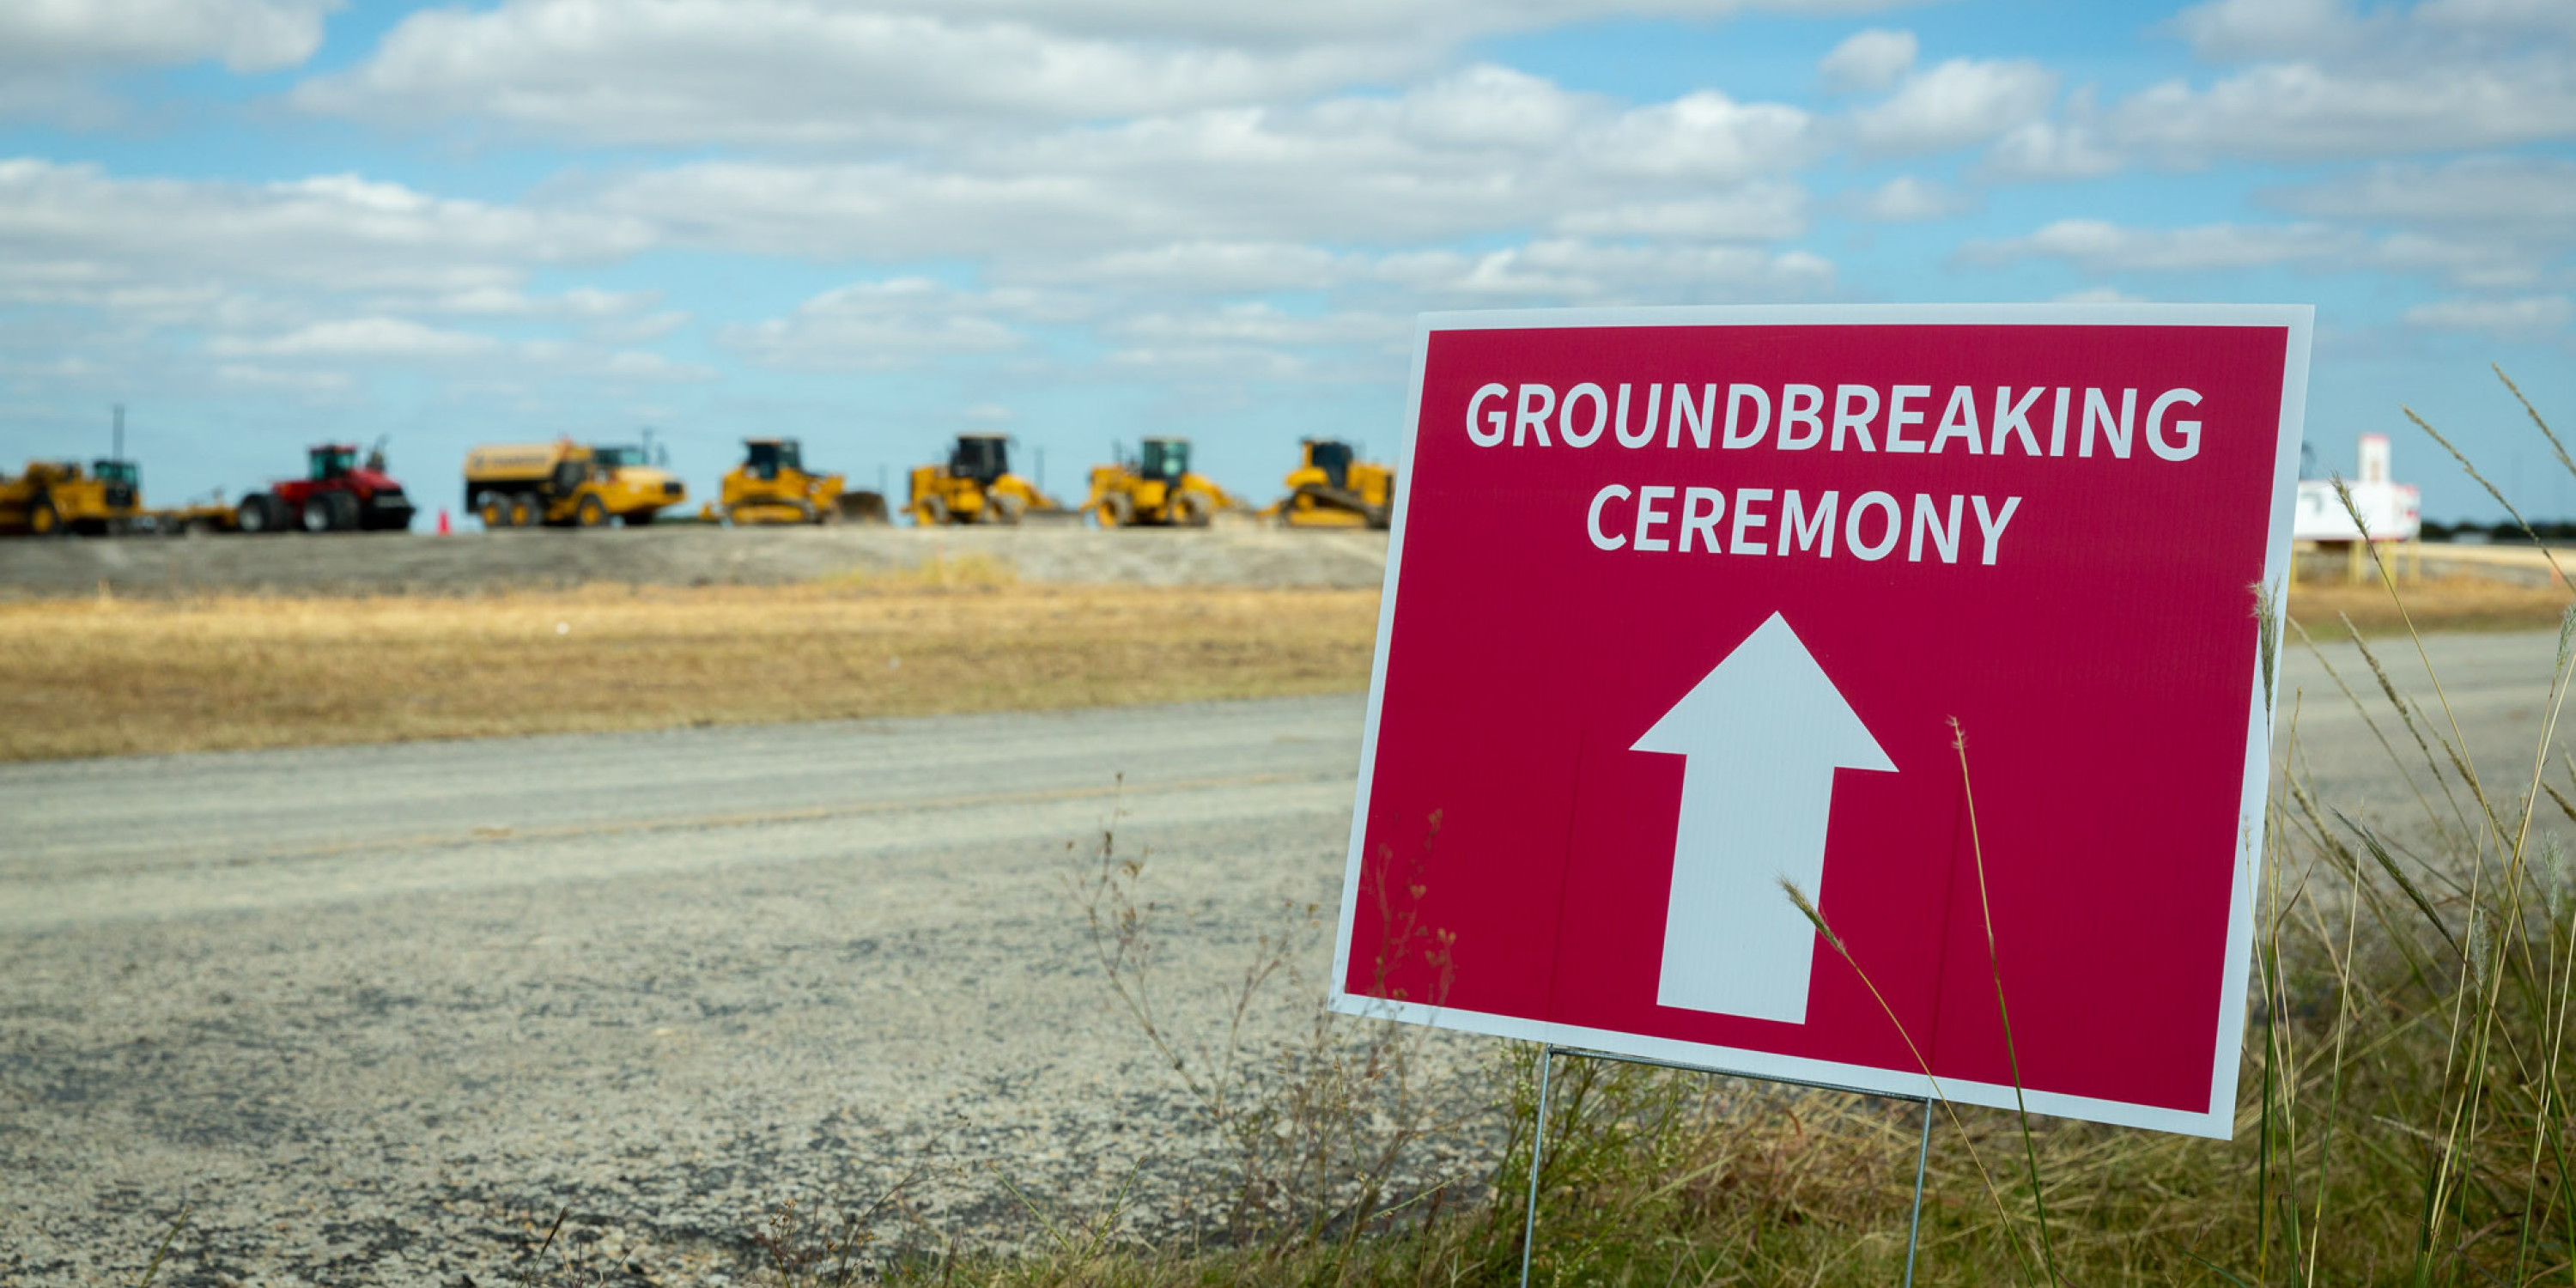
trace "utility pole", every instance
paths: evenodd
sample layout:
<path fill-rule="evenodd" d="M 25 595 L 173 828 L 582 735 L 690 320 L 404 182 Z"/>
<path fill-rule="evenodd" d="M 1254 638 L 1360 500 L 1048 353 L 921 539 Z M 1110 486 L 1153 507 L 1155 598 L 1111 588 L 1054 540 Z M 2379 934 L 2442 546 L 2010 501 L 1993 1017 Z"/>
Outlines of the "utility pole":
<path fill-rule="evenodd" d="M 123 445 L 124 429 L 124 406 L 120 403 L 113 405 L 112 451 L 111 458 L 120 461 L 124 459 Z"/>

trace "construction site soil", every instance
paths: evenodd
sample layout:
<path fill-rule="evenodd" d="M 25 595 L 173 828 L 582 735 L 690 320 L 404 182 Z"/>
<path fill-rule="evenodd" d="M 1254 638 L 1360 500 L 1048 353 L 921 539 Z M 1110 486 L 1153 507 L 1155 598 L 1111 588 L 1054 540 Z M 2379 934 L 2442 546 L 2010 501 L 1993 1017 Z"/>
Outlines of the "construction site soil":
<path fill-rule="evenodd" d="M 107 593 L 121 597 L 256 593 L 299 595 L 449 594 L 601 584 L 647 586 L 775 585 L 912 572 L 945 561 L 989 562 L 1025 582 L 1375 589 L 1381 582 L 1387 546 L 1384 532 L 1292 531 L 1242 521 L 1206 529 L 1099 529 L 1072 525 L 935 529 L 877 526 L 730 528 L 696 525 L 604 530 L 540 530 L 434 536 L 404 533 L 0 541 L 0 597 L 39 598 Z"/>

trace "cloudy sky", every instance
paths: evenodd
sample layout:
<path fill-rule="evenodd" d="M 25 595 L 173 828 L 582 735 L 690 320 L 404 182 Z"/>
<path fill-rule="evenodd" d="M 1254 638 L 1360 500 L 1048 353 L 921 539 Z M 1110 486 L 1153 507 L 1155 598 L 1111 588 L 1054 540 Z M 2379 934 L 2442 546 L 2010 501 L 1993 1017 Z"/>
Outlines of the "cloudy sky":
<path fill-rule="evenodd" d="M 2320 309 L 2309 438 L 2332 464 L 2360 432 L 2390 431 L 2434 518 L 2491 509 L 2398 415 L 2410 403 L 2465 441 L 2539 512 L 2576 515 L 2576 492 L 2485 367 L 2499 361 L 2565 429 L 2576 430 L 2576 0 L 2220 0 L 2194 5 L 2028 0 L 1325 0 L 1233 5 L 1194 0 L 537 0 L 425 8 L 305 0 L 25 0 L 0 6 L 0 456 L 99 454 L 117 401 L 156 503 L 291 471 L 308 441 L 390 435 L 396 471 L 436 502 L 471 442 L 560 434 L 626 440 L 653 425 L 702 493 L 750 433 L 788 433 L 864 487 L 973 427 L 1015 433 L 1063 494 L 1114 439 L 1184 432 L 1220 479 L 1267 500 L 1300 433 L 1392 446 L 1401 416 L 1408 318 L 1424 309 L 1644 303 L 2119 299 L 2313 302 Z"/>

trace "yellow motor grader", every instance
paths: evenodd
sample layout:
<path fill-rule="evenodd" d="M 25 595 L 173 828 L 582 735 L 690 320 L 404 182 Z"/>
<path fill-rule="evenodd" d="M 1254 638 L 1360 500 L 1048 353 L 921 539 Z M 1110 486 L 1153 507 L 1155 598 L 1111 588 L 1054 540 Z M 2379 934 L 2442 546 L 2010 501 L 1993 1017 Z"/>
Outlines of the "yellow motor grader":
<path fill-rule="evenodd" d="M 1395 493 L 1395 472 L 1386 465 L 1356 460 L 1353 446 L 1337 439 L 1301 439 L 1302 464 L 1285 478 L 1290 493 L 1262 513 L 1288 526 L 1386 529 L 1392 521 Z"/>
<path fill-rule="evenodd" d="M 1137 456 L 1091 470 L 1091 494 L 1083 506 L 1103 529 L 1142 525 L 1206 527 L 1218 511 L 1242 508 L 1240 502 L 1207 476 L 1190 471 L 1191 444 L 1186 438 L 1156 437 L 1141 440 Z"/>
<path fill-rule="evenodd" d="M 734 525 L 818 524 L 844 521 L 885 523 L 888 514 L 882 494 L 874 491 L 848 491 L 843 475 L 812 472 L 802 463 L 800 441 L 790 438 L 745 439 L 746 461 L 724 477 L 714 516 Z"/>
<path fill-rule="evenodd" d="M 1010 472 L 1006 435 L 973 434 L 959 436 L 945 465 L 923 465 L 911 471 L 908 510 L 918 526 L 973 523 L 1016 524 L 1026 515 L 1064 516 L 1070 513 L 1027 480 Z"/>

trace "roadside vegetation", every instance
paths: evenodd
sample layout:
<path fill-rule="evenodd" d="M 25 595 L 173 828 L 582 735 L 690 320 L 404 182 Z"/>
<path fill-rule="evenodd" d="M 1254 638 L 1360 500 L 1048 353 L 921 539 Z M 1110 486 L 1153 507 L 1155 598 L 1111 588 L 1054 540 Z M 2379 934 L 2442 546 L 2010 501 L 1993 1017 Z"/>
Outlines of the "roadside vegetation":
<path fill-rule="evenodd" d="M 1365 687 L 1377 615 L 1374 591 L 1024 585 L 991 560 L 952 560 L 909 573 L 847 577 L 803 586 L 537 591 L 471 596 L 0 600 L 0 760 L 12 760 L 1090 706 L 1349 691 Z"/>
<path fill-rule="evenodd" d="M 2531 752 L 2508 763 L 2474 764 L 2438 687 L 2423 701 L 2395 678 L 2431 669 L 2414 636 L 2438 621 L 2446 583 L 2404 583 L 2374 564 L 2370 606 L 2295 589 L 2290 624 L 2259 609 L 2280 648 L 2351 638 L 2362 665 L 2305 701 L 2350 701 L 2412 790 L 2402 803 L 2322 800 L 2306 776 L 2289 707 L 2258 895 L 2257 959 L 2234 1140 L 2213 1141 L 1961 1108 L 1937 1118 L 1916 1281 L 1923 1284 L 2520 1285 L 2576 1281 L 2576 1169 L 2567 1032 L 2576 995 L 2576 886 L 2566 842 L 2576 831 L 2576 760 L 2559 751 L 2558 720 L 2576 672 L 2576 615 L 2559 596 L 2516 601 L 2516 613 L 2548 608 L 2560 625 L 2554 666 L 2531 695 L 2542 716 Z M 1502 1043 L 1467 1105 L 1426 1090 L 1420 1030 L 1320 1013 L 1320 985 L 1287 965 L 1311 957 L 1322 923 L 1289 921 L 1261 939 L 1240 979 L 1161 980 L 1152 968 L 1159 910 L 1149 864 L 1106 838 L 1070 883 L 1094 933 L 1105 983 L 1203 1114 L 1243 1141 L 1231 1198 L 1193 1239 L 1121 1240 L 1116 1211 L 1049 1223 L 1050 1251 L 1009 1259 L 947 1258 L 931 1232 L 860 1209 L 841 1242 L 759 1241 L 765 1282 L 1023 1285 L 1502 1285 L 1517 1281 L 1536 1106 L 1534 1048 Z M 1900 1281 L 1919 1111 L 1915 1106 L 1637 1066 L 1559 1059 L 1530 1275 L 1537 1284 L 1889 1285 Z M 1160 1028 L 1156 996 L 1188 988 L 1228 990 L 1234 1015 L 1274 1003 L 1315 1011 L 1300 1038 L 1253 1048 L 1241 1033 L 1174 1034 Z M 1417 1152 L 1449 1132 L 1480 1143 L 1480 1165 L 1458 1175 L 1422 1175 Z M 1387 953 L 1445 952 L 1439 933 L 1408 925 Z M 1994 949 L 2004 988 L 2012 985 L 2009 940 Z"/>

